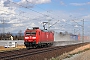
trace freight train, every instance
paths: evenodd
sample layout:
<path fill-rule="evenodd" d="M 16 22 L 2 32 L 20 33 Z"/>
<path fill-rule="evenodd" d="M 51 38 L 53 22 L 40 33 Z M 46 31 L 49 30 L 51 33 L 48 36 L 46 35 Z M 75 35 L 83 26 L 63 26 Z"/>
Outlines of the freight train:
<path fill-rule="evenodd" d="M 54 35 L 53 31 L 43 30 L 39 29 L 39 27 L 34 27 L 31 29 L 26 29 L 24 33 L 24 44 L 26 47 L 27 48 L 33 48 L 42 47 L 49 46 L 53 45 L 54 39 Z"/>

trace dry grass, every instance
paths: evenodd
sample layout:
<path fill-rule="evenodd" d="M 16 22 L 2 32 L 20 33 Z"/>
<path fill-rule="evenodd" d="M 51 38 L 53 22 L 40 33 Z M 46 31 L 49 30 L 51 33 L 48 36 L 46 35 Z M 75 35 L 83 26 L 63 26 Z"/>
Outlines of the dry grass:
<path fill-rule="evenodd" d="M 17 45 L 16 47 L 12 48 L 13 47 L 7 48 L 3 47 L 5 46 L 0 46 L 0 52 L 5 51 L 15 50 L 20 49 L 27 48 L 23 45 Z"/>
<path fill-rule="evenodd" d="M 80 47 L 70 52 L 69 54 L 78 53 L 76 52 L 82 51 L 86 49 L 90 48 L 90 44 L 87 44 L 87 45 Z"/>
<path fill-rule="evenodd" d="M 65 58 L 69 58 L 73 56 L 75 54 L 77 54 L 85 51 L 90 50 L 90 44 L 87 44 L 87 45 L 77 48 L 74 50 L 70 52 L 66 53 L 63 54 L 56 58 L 49 59 L 52 60 L 61 60 Z"/>

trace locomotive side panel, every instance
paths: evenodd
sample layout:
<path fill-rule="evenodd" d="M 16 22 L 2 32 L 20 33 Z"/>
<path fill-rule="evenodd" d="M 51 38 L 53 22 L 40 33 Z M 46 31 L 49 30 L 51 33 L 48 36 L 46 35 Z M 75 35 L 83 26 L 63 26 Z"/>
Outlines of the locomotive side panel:
<path fill-rule="evenodd" d="M 40 43 L 46 43 L 47 41 L 47 35 L 46 37 L 47 33 L 46 32 L 42 32 L 41 30 L 40 39 Z"/>
<path fill-rule="evenodd" d="M 45 32 L 41 31 L 40 38 L 41 39 L 39 39 L 41 43 L 50 43 L 54 41 L 54 37 L 53 33 L 49 32 Z"/>
<path fill-rule="evenodd" d="M 49 35 L 49 41 L 52 42 L 53 42 L 53 33 L 50 32 Z"/>

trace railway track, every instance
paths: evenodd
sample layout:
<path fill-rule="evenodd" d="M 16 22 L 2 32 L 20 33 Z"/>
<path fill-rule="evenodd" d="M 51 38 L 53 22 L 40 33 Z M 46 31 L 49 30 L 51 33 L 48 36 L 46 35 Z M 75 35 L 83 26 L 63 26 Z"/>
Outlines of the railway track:
<path fill-rule="evenodd" d="M 0 52 L 0 59 L 3 60 L 14 60 L 12 59 L 16 60 L 14 59 L 18 60 L 22 60 L 23 58 L 32 56 L 40 54 L 38 55 L 42 54 L 46 54 L 44 53 L 49 52 L 57 51 L 57 50 L 61 51 L 60 54 L 70 51 L 78 47 L 89 43 L 82 43 L 80 44 L 72 45 L 62 46 L 52 47 L 44 48 L 36 49 L 26 50 L 28 49 L 17 50 L 4 52 Z"/>
<path fill-rule="evenodd" d="M 2 52 L 0 54 L 4 54 L 1 56 L 0 55 L 0 59 L 8 60 L 11 59 L 15 59 L 27 56 L 33 55 L 46 52 L 55 50 L 63 48 L 65 46 L 60 46 L 62 47 L 56 47 L 52 48 L 54 47 L 40 49 L 37 49 L 33 51 L 34 50 L 28 51 L 30 50 L 25 50 L 25 49 L 21 51 L 21 50 L 12 51 Z M 9 52 L 9 56 L 8 54 Z M 13 54 L 12 55 L 12 53 L 13 53 Z M 16 53 L 17 53 L 17 54 L 16 55 Z M 4 56 L 3 57 L 3 55 L 4 55 Z"/>

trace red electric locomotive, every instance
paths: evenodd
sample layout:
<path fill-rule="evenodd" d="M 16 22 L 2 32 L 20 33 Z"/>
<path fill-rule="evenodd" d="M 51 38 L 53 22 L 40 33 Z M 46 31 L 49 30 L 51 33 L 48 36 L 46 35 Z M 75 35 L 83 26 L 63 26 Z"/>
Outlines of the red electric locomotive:
<path fill-rule="evenodd" d="M 40 27 L 35 27 L 32 29 L 27 29 L 24 34 L 24 43 L 27 49 L 28 48 L 33 47 L 33 48 L 36 47 L 34 48 L 39 47 L 49 46 L 53 44 L 54 40 L 54 33 L 52 31 L 42 30 L 38 28 Z"/>

